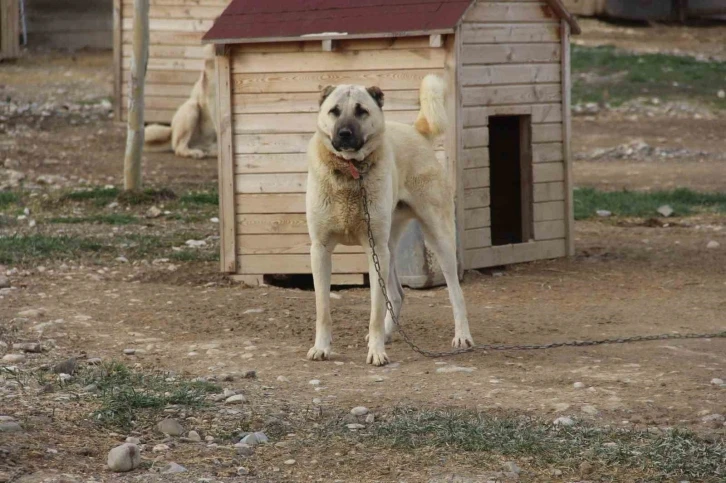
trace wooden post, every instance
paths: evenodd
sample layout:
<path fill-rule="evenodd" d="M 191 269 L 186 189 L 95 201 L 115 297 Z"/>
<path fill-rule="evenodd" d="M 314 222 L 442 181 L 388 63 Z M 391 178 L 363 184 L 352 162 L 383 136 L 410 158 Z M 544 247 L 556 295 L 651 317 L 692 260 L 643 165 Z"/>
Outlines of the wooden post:
<path fill-rule="evenodd" d="M 122 109 L 123 57 L 122 46 L 123 36 L 123 4 L 122 0 L 113 0 L 113 52 L 114 86 L 114 120 L 121 122 L 123 117 Z"/>
<path fill-rule="evenodd" d="M 124 163 L 124 184 L 126 190 L 139 190 L 141 186 L 141 163 L 144 140 L 144 90 L 149 48 L 149 0 L 134 0 L 133 43 L 133 48 L 130 66 L 129 106 L 128 114 L 127 142 Z"/>
<path fill-rule="evenodd" d="M 229 48 L 225 46 L 218 46 L 216 53 L 216 79 L 209 80 L 216 83 L 217 101 L 218 135 L 218 159 L 220 226 L 220 251 L 221 272 L 226 273 L 237 273 L 236 234 L 234 156 L 232 106 L 232 70 Z"/>
<path fill-rule="evenodd" d="M 562 100 L 563 146 L 565 201 L 565 219 L 566 253 L 569 258 L 575 255 L 574 234 L 574 207 L 573 192 L 574 186 L 573 169 L 571 155 L 571 67 L 570 62 L 571 58 L 570 47 L 570 25 L 564 18 L 561 22 L 561 68 Z"/>

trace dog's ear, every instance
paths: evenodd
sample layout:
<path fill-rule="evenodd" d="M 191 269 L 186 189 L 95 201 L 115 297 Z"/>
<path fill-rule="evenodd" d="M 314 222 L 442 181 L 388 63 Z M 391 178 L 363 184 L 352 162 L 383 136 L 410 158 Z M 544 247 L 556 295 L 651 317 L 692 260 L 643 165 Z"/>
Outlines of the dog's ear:
<path fill-rule="evenodd" d="M 319 98 L 319 104 L 322 105 L 325 101 L 335 89 L 335 86 L 329 85 L 322 89 L 320 100 Z"/>
<path fill-rule="evenodd" d="M 367 89 L 367 91 L 376 102 L 381 109 L 384 105 L 384 94 L 380 88 L 375 86 Z"/>

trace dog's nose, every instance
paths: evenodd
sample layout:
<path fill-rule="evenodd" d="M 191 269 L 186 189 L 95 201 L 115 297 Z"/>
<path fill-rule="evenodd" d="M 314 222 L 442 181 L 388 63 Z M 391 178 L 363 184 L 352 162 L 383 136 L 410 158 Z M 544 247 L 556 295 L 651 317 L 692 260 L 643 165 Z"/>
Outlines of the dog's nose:
<path fill-rule="evenodd" d="M 338 131 L 338 135 L 341 139 L 346 140 L 351 138 L 353 133 L 351 129 L 347 128 L 343 128 Z"/>

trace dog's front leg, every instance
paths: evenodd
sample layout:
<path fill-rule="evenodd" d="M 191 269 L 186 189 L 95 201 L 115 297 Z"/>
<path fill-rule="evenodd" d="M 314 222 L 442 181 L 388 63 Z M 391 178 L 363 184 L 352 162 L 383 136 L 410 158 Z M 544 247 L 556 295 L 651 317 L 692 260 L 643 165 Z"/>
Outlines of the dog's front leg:
<path fill-rule="evenodd" d="M 388 357 L 385 351 L 385 342 L 386 338 L 385 327 L 386 305 L 382 290 L 378 282 L 378 276 L 370 247 L 367 251 L 369 260 L 369 274 L 371 289 L 371 316 L 370 320 L 368 341 L 369 351 L 367 359 L 367 363 L 377 366 L 381 366 L 386 365 L 389 361 Z M 379 261 L 380 269 L 380 275 L 384 281 L 389 281 L 390 259 L 390 253 L 387 244 L 381 243 L 376 249 Z"/>
<path fill-rule="evenodd" d="M 329 359 L 330 357 L 332 337 L 332 320 L 330 310 L 330 293 L 332 262 L 332 252 L 320 242 L 313 242 L 311 248 L 311 260 L 316 298 L 316 331 L 315 344 L 309 351 L 307 357 L 311 360 L 319 361 Z"/>

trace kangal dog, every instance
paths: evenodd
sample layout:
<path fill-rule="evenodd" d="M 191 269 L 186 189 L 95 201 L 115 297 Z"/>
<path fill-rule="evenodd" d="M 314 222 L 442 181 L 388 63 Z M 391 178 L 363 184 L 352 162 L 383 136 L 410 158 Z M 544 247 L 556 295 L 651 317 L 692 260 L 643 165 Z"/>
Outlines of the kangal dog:
<path fill-rule="evenodd" d="M 384 121 L 384 93 L 378 88 L 349 85 L 329 86 L 322 93 L 316 133 L 309 144 L 308 153 L 309 169 L 306 202 L 317 310 L 315 344 L 308 353 L 309 360 L 324 360 L 330 358 L 332 337 L 330 308 L 331 256 L 337 244 L 360 245 L 367 251 L 371 284 L 371 312 L 368 339 L 367 363 L 380 366 L 390 362 L 384 347 L 395 329 L 391 315 L 387 313 L 382 292 L 377 282 L 361 200 L 360 177 L 368 194 L 372 228 L 383 277 L 397 317 L 400 312 L 404 294 L 396 272 L 394 256 L 399 238 L 412 219 L 420 221 L 428 246 L 434 251 L 444 274 L 453 308 L 455 327 L 454 348 L 473 346 L 464 299 L 457 274 L 454 191 L 447 174 L 436 158 L 433 141 L 446 127 L 445 84 L 439 76 L 429 75 L 423 80 L 420 95 L 421 110 L 414 126 Z"/>
<path fill-rule="evenodd" d="M 216 111 L 215 64 L 214 45 L 207 45 L 204 49 L 205 63 L 199 79 L 193 87 L 190 97 L 178 109 L 172 119 L 171 126 L 156 124 L 145 126 L 145 143 L 144 150 L 148 152 L 161 152 L 172 151 L 178 156 L 199 159 L 206 157 L 213 157 L 217 155 L 216 138 L 217 128 Z"/>

